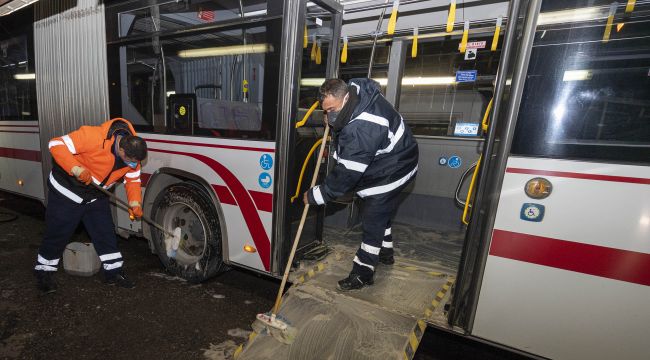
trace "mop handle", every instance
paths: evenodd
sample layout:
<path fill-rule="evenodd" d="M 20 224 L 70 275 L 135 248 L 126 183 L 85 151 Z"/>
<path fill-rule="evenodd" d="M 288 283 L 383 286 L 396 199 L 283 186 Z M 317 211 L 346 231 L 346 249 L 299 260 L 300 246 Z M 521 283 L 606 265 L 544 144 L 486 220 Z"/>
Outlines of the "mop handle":
<path fill-rule="evenodd" d="M 297 232 L 294 239 L 292 248 L 285 270 L 272 312 L 272 317 L 275 317 L 280 307 L 284 288 L 286 284 L 293 260 L 309 209 L 309 204 L 305 204 Z M 329 133 L 329 126 L 326 125 L 321 145 L 317 159 L 316 166 L 313 174 L 310 188 L 313 188 L 316 184 L 323 154 Z"/>
<path fill-rule="evenodd" d="M 112 200 L 119 204 L 125 206 L 128 210 L 130 207 L 130 205 L 124 201 L 120 199 L 115 195 L 107 190 L 94 183 L 91 183 L 94 187 L 102 192 L 106 195 Z M 173 237 L 174 235 L 163 227 L 145 215 L 143 215 L 142 218 L 144 220 L 161 231 L 165 234 Z"/>

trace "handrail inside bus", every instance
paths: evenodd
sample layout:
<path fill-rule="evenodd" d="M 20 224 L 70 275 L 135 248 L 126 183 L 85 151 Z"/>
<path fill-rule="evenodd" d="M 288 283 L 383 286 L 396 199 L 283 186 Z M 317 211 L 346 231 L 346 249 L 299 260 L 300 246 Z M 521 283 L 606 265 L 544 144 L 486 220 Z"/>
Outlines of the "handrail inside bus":
<path fill-rule="evenodd" d="M 302 120 L 296 123 L 295 128 L 299 128 L 303 126 L 307 121 L 313 112 L 319 105 L 319 101 L 316 101 L 310 108 L 304 116 Z"/>
<path fill-rule="evenodd" d="M 296 190 L 294 196 L 291 197 L 290 202 L 293 203 L 295 199 L 299 196 L 301 186 L 305 170 L 310 159 L 314 152 L 322 142 L 322 139 L 318 139 L 314 145 L 312 147 L 305 158 L 302 167 L 298 181 Z"/>
<path fill-rule="evenodd" d="M 465 203 L 462 219 L 463 224 L 469 225 L 468 217 L 470 205 L 471 196 L 473 192 L 475 183 L 480 167 L 482 156 L 481 154 L 478 160 L 475 167 L 474 172 L 471 179 Z M 489 114 L 492 108 L 494 97 L 493 97 L 488 104 L 488 105 L 484 114 L 481 126 L 483 131 L 487 132 L 489 124 L 488 122 Z"/>

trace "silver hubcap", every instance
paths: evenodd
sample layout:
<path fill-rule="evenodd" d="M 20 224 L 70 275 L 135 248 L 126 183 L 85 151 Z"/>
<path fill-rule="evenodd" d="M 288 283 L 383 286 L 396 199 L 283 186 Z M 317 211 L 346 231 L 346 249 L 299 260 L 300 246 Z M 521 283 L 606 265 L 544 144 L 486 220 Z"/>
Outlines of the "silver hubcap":
<path fill-rule="evenodd" d="M 177 227 L 181 227 L 181 238 L 175 259 L 179 263 L 185 265 L 191 265 L 196 263 L 200 260 L 204 253 L 206 248 L 206 230 L 202 220 L 197 211 L 188 204 L 181 202 L 176 202 L 169 205 L 164 214 L 163 219 L 163 226 L 171 232 Z"/>

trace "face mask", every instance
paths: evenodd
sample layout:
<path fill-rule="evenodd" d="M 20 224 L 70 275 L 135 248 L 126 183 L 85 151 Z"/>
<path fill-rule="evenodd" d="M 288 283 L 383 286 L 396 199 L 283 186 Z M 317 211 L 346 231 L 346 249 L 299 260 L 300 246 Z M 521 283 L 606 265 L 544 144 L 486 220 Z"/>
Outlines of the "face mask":
<path fill-rule="evenodd" d="M 327 120 L 329 125 L 332 126 L 336 123 L 336 120 L 339 115 L 340 112 L 343 108 L 347 102 L 348 98 L 349 95 L 346 95 L 344 99 L 343 105 L 341 108 L 341 110 L 335 111 L 328 111 L 327 114 Z"/>
<path fill-rule="evenodd" d="M 135 162 L 125 161 L 126 165 L 131 168 L 133 169 L 137 168 L 138 163 L 137 161 Z"/>

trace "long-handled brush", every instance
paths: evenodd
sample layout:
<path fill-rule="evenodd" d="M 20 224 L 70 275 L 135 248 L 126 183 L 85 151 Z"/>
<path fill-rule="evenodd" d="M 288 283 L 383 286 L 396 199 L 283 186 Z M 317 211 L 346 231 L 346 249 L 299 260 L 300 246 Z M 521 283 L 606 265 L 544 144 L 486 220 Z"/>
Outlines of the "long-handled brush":
<path fill-rule="evenodd" d="M 282 300 L 283 293 L 299 241 L 305 223 L 309 208 L 309 204 L 305 204 L 297 232 L 294 239 L 292 248 L 289 256 L 280 287 L 278 291 L 275 303 L 270 313 L 262 313 L 257 315 L 256 320 L 253 325 L 253 329 L 267 329 L 270 334 L 278 340 L 284 343 L 289 344 L 294 341 L 296 333 L 296 329 L 287 322 L 277 317 Z M 327 138 L 329 134 L 329 126 L 326 125 L 314 172 L 313 174 L 310 188 L 315 187 Z"/>
<path fill-rule="evenodd" d="M 174 257 L 180 243 L 181 237 L 181 228 L 179 227 L 174 228 L 171 232 L 145 215 L 141 218 L 162 232 L 165 236 L 164 241 L 166 248 L 167 255 L 170 257 Z M 94 183 L 91 183 L 94 187 L 102 192 L 106 195 L 113 201 L 119 204 L 124 206 L 128 209 L 130 208 L 129 204 L 124 201 L 120 199 L 115 195 L 107 190 Z"/>

